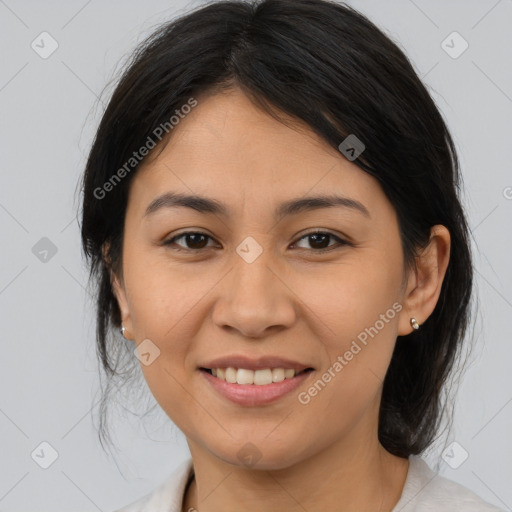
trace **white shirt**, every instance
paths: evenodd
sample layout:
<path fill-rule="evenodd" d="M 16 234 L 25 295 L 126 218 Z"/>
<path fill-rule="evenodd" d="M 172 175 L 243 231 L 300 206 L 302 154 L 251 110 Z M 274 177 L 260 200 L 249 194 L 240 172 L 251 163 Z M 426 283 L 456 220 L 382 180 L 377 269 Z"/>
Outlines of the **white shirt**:
<path fill-rule="evenodd" d="M 484 501 L 474 493 L 462 485 L 434 473 L 424 460 L 420 456 L 410 455 L 409 460 L 409 468 L 400 499 L 391 512 L 505 512 Z M 154 490 L 137 501 L 114 512 L 182 512 L 184 494 L 187 484 L 193 473 L 193 459 L 189 458 L 176 468 L 169 478 Z"/>

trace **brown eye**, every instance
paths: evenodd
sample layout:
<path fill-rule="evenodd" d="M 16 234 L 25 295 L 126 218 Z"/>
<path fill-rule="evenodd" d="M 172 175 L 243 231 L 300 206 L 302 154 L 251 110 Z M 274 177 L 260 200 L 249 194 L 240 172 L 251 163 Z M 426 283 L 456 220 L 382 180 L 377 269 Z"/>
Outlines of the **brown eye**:
<path fill-rule="evenodd" d="M 315 252 L 319 252 L 331 250 L 337 247 L 344 245 L 349 245 L 348 243 L 332 233 L 328 232 L 316 231 L 315 232 L 309 233 L 300 238 L 299 241 L 306 239 L 310 246 Z M 329 242 L 333 239 L 337 242 L 333 245 L 329 245 Z"/>
<path fill-rule="evenodd" d="M 186 232 L 176 236 L 165 242 L 164 245 L 171 245 L 175 244 L 183 249 L 196 250 L 204 249 L 207 245 L 207 240 L 212 238 L 210 236 L 204 233 L 200 232 Z M 185 242 L 185 246 L 176 243 L 176 241 L 184 238 Z"/>

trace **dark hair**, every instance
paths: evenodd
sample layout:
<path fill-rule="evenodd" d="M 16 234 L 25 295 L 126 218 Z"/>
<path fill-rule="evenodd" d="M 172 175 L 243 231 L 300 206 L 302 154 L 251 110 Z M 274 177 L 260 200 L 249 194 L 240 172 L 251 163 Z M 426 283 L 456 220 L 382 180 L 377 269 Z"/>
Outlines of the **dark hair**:
<path fill-rule="evenodd" d="M 111 270 L 121 276 L 123 229 L 129 186 L 138 166 L 114 183 L 106 198 L 98 198 L 98 192 L 133 155 L 183 105 L 193 97 L 237 87 L 278 120 L 283 113 L 305 122 L 335 149 L 350 134 L 355 134 L 367 147 L 354 163 L 377 180 L 397 213 L 406 271 L 414 268 L 416 255 L 429 243 L 430 228 L 438 223 L 447 227 L 451 236 L 450 260 L 436 308 L 420 329 L 398 339 L 384 383 L 379 420 L 379 440 L 388 451 L 402 457 L 421 453 L 435 440 L 443 410 L 442 391 L 458 357 L 471 314 L 470 307 L 473 273 L 467 224 L 458 195 L 461 179 L 455 146 L 442 116 L 401 48 L 364 16 L 347 5 L 323 0 L 267 0 L 251 2 L 218 1 L 164 24 L 136 48 L 103 114 L 88 158 L 83 179 L 83 214 L 81 232 L 84 254 L 90 261 L 89 281 L 96 285 L 97 329 L 97 353 L 109 381 L 140 371 L 131 343 L 124 344 L 119 333 L 120 311 L 111 287 Z M 100 433 L 106 436 L 103 427 L 109 393 L 103 394 Z M 122 372 L 122 361 L 128 362 L 128 371 Z"/>

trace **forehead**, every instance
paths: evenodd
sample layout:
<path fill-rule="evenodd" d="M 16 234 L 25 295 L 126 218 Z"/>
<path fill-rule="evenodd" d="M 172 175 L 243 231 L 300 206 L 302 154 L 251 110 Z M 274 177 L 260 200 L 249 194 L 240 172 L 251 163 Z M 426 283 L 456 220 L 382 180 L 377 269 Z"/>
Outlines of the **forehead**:
<path fill-rule="evenodd" d="M 252 198 L 259 203 L 278 202 L 310 192 L 321 194 L 339 193 L 364 203 L 384 198 L 378 182 L 347 159 L 320 137 L 305 123 L 279 112 L 279 116 L 285 116 L 284 124 L 257 106 L 241 90 L 235 89 L 218 94 L 197 97 L 197 104 L 173 129 L 163 150 L 143 161 L 131 185 L 130 197 L 136 197 L 140 207 L 146 206 L 155 196 L 171 190 L 186 193 L 200 193 L 215 197 L 224 202 L 233 203 Z"/>

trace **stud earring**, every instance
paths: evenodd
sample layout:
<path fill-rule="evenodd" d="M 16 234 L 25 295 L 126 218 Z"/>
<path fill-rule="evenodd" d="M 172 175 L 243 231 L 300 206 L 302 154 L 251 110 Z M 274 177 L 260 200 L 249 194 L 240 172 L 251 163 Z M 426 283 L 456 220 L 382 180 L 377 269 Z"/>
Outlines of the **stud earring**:
<path fill-rule="evenodd" d="M 413 329 L 418 330 L 420 327 L 420 325 L 419 325 L 414 317 L 413 316 L 410 320 L 410 323 L 413 328 Z"/>
<path fill-rule="evenodd" d="M 125 337 L 125 333 L 126 329 L 123 325 L 120 330 L 121 333 L 123 337 Z"/>

